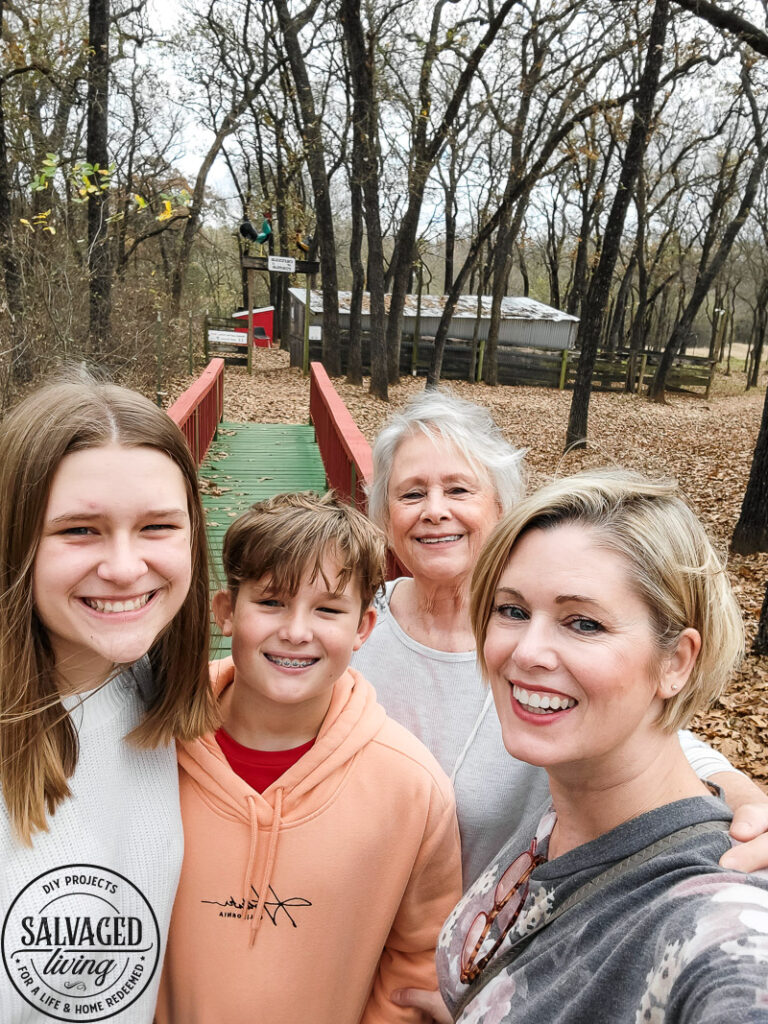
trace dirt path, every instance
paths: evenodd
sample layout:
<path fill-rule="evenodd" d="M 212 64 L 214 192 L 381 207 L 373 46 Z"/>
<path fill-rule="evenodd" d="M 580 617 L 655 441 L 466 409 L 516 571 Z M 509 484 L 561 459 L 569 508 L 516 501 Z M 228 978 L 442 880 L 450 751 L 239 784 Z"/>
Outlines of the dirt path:
<path fill-rule="evenodd" d="M 667 406 L 657 406 L 633 395 L 593 394 L 590 410 L 590 448 L 564 457 L 562 452 L 571 393 L 520 387 L 491 388 L 459 382 L 449 385 L 457 395 L 488 406 L 509 440 L 527 449 L 530 487 L 538 486 L 556 474 L 563 475 L 591 465 L 617 464 L 651 474 L 675 477 L 722 549 L 726 549 L 740 509 L 762 411 L 764 392 L 743 393 L 743 382 L 735 376 L 719 386 L 720 393 L 708 400 L 674 395 Z M 718 706 L 696 724 L 696 730 L 754 777 L 768 782 L 768 659 L 749 655 L 743 668 Z M 232 420 L 271 422 L 307 422 L 309 385 L 298 370 L 288 368 L 286 353 L 258 350 L 253 378 L 240 369 L 227 368 L 225 382 L 225 416 Z M 365 436 L 371 441 L 389 412 L 423 388 L 423 380 L 406 379 L 392 389 L 390 406 L 370 397 L 365 389 L 333 381 Z M 768 553 L 750 557 L 730 556 L 729 572 L 746 620 L 749 642 L 754 635 L 768 575 Z"/>

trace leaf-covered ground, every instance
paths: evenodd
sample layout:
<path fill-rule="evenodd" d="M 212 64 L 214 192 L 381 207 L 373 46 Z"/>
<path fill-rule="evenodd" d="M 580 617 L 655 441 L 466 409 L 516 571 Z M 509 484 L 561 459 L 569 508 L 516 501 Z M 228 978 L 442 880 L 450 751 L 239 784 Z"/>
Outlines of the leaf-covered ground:
<path fill-rule="evenodd" d="M 764 396 L 763 390 L 743 393 L 743 375 L 721 381 L 710 400 L 673 394 L 666 406 L 654 405 L 636 396 L 594 393 L 591 400 L 589 428 L 591 443 L 587 450 L 562 456 L 571 393 L 540 388 L 499 387 L 453 382 L 449 386 L 455 394 L 487 406 L 509 440 L 527 449 L 530 487 L 535 487 L 557 474 L 564 475 L 589 465 L 618 464 L 651 474 L 674 477 L 725 552 L 740 509 L 759 426 Z M 741 671 L 719 704 L 694 724 L 697 731 L 752 776 L 768 783 L 768 659 L 749 654 Z M 231 421 L 308 422 L 309 384 L 298 369 L 289 369 L 285 352 L 258 350 L 252 378 L 243 369 L 227 367 L 225 378 L 225 417 Z M 387 414 L 423 388 L 423 379 L 405 379 L 390 391 L 390 405 L 368 396 L 367 384 L 361 388 L 336 380 L 335 385 L 365 437 L 372 440 Z M 746 620 L 749 643 L 754 635 L 768 575 L 768 553 L 749 557 L 729 556 L 729 573 Z"/>

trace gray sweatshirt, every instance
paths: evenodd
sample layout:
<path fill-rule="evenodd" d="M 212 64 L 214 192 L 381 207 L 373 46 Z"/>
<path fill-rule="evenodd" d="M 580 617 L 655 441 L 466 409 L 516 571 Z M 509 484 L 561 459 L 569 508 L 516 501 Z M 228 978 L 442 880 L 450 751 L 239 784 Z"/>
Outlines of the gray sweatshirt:
<path fill-rule="evenodd" d="M 457 1019 L 462 1024 L 737 1024 L 768 1022 L 768 874 L 743 875 L 721 869 L 716 862 L 730 844 L 727 834 L 709 832 L 671 848 L 643 864 L 624 867 L 616 879 L 591 894 L 539 931 L 517 958 L 483 986 L 484 973 L 469 986 L 459 981 L 459 959 L 466 932 L 480 911 L 490 912 L 498 879 L 524 847 L 510 844 L 478 879 L 446 921 L 437 949 L 437 966 L 442 995 L 452 1012 L 470 990 L 474 994 Z M 502 944 L 496 958 L 548 916 L 582 884 L 616 862 L 685 826 L 712 819 L 728 822 L 731 813 L 720 800 L 705 797 L 679 801 L 644 814 L 534 870 L 521 914 Z M 538 849 L 545 854 L 553 819 L 550 815 Z M 491 976 L 495 958 L 485 968 L 485 977 Z M 488 945 L 497 937 L 494 921 Z"/>

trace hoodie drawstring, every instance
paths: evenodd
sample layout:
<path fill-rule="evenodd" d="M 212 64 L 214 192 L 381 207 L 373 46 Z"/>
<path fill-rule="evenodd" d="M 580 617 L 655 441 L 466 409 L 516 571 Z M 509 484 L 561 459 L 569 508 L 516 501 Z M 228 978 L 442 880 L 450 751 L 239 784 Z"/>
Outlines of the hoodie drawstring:
<path fill-rule="evenodd" d="M 251 917 L 249 939 L 249 948 L 253 945 L 264 914 L 264 907 L 271 884 L 271 878 L 274 864 L 281 821 L 283 794 L 283 789 L 279 788 L 275 790 L 275 803 L 272 819 L 267 857 L 258 890 L 258 911 Z M 253 865 L 253 858 L 249 857 L 247 885 L 250 885 L 250 877 Z M 252 837 L 251 849 L 255 854 L 255 841 Z M 253 813 L 253 802 L 249 797 L 249 806 Z M 255 818 L 252 812 L 251 820 L 253 829 Z"/>
<path fill-rule="evenodd" d="M 249 815 L 250 835 L 250 841 L 248 859 L 243 884 L 243 919 L 247 919 L 250 900 L 250 893 L 252 882 L 251 878 L 253 871 L 258 841 L 258 823 L 255 806 L 255 799 L 251 796 L 247 796 L 247 803 Z"/>

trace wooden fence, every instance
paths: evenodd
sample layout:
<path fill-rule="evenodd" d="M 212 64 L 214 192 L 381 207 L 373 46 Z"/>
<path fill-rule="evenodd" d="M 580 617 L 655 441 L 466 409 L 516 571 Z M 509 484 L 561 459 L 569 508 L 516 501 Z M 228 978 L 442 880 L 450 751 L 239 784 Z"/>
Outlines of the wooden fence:
<path fill-rule="evenodd" d="M 573 389 L 580 352 L 574 350 L 557 351 L 519 347 L 498 343 L 498 380 L 500 384 L 539 386 L 563 389 Z M 592 388 L 602 391 L 640 391 L 650 384 L 661 357 L 661 352 L 646 350 L 632 353 L 626 348 L 611 354 L 600 353 L 596 362 Z M 699 389 L 708 397 L 715 371 L 716 362 L 705 357 L 678 356 L 667 379 L 668 390 L 684 390 Z M 459 339 L 448 339 L 445 347 L 441 379 L 475 380 L 478 354 L 472 342 Z M 403 375 L 426 375 L 432 359 L 433 338 L 420 337 L 414 359 L 413 336 L 404 335 L 401 342 L 400 371 Z M 363 372 L 370 373 L 370 348 L 368 331 L 361 335 Z M 346 373 L 349 336 L 348 331 L 341 331 L 341 356 L 342 372 Z M 310 339 L 310 359 L 319 361 L 321 357 L 321 341 Z M 299 339 L 291 336 L 291 347 L 300 344 Z"/>
<path fill-rule="evenodd" d="M 218 358 L 212 360 L 200 376 L 171 406 L 168 411 L 169 416 L 174 420 L 183 432 L 196 463 L 199 467 L 212 441 L 216 438 L 218 426 L 223 416 L 224 359 Z"/>

